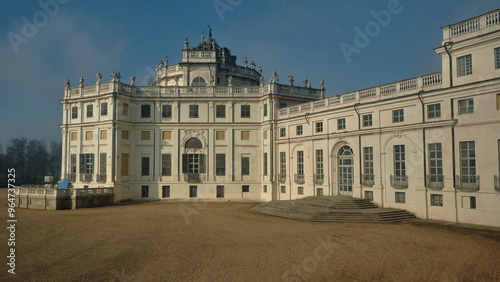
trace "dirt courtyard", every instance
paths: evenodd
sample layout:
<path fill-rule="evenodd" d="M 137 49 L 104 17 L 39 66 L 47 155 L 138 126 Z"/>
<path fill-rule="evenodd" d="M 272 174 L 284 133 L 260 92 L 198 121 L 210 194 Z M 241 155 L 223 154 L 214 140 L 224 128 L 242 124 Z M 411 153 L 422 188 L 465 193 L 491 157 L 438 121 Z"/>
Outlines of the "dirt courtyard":
<path fill-rule="evenodd" d="M 2 228 L 0 234 L 2 265 L 0 280 L 37 281 L 342 281 L 365 280 L 414 281 L 460 281 L 465 280 L 500 281 L 500 232 L 484 231 L 419 222 L 392 224 L 351 224 L 303 222 L 257 214 L 247 211 L 254 204 L 232 203 L 152 203 L 114 206 L 90 209 L 47 211 L 16 209 L 16 275 L 7 273 L 8 235 L 6 189 L 0 189 Z"/>

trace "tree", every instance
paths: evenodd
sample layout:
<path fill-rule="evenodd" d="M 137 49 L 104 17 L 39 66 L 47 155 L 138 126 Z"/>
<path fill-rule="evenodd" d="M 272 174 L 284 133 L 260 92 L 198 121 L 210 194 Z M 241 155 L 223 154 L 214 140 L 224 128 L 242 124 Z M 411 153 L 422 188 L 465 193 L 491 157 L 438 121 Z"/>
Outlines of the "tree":
<path fill-rule="evenodd" d="M 7 169 L 5 156 L 1 142 L 0 143 L 0 179 L 1 183 L 0 185 L 3 185 L 7 183 L 6 181 Z"/>
<path fill-rule="evenodd" d="M 61 173 L 62 151 L 62 143 L 60 142 L 52 141 L 50 145 L 49 160 L 49 169 L 50 175 L 54 176 L 54 181 L 58 181 L 60 177 Z"/>
<path fill-rule="evenodd" d="M 11 139 L 8 147 L 7 147 L 5 156 L 6 160 L 6 166 L 10 168 L 14 168 L 16 171 L 16 181 L 26 181 L 25 176 L 27 171 L 25 165 L 26 161 L 25 156 L 26 151 L 27 143 L 28 142 L 26 138 L 15 138 Z"/>
<path fill-rule="evenodd" d="M 26 172 L 27 180 L 31 182 L 43 182 L 43 178 L 47 173 L 48 164 L 49 156 L 45 143 L 35 139 L 33 139 L 28 142 L 26 149 Z"/>

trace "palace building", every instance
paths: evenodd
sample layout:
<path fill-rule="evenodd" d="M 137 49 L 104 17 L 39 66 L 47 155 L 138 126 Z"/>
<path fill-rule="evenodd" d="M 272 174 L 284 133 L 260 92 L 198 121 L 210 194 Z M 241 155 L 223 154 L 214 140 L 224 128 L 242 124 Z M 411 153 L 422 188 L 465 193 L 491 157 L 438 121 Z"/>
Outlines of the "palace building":
<path fill-rule="evenodd" d="M 294 76 L 288 77 L 288 83 L 280 83 L 276 71 L 266 80 L 256 65 L 245 58 L 243 66 L 236 64 L 237 59 L 228 48 L 219 46 L 211 34 L 194 48 L 185 40 L 181 63 L 169 65 L 167 58 L 158 64 L 154 86 L 137 86 L 133 76 L 128 84 L 121 82 L 121 73 L 113 71 L 110 82 L 103 83 L 98 73 L 96 85 L 85 86 L 83 76 L 78 87 L 71 88 L 67 79 L 64 97 L 60 102 L 63 106 L 62 142 L 63 146 L 62 178 L 69 179 L 72 188 L 113 187 L 115 202 L 130 200 L 248 200 L 263 201 L 296 199 L 308 196 L 326 196 L 347 195 L 359 198 L 368 198 L 381 207 L 405 209 L 422 218 L 496 226 L 500 225 L 500 9 L 462 22 L 443 27 L 443 42 L 435 51 L 442 56 L 442 71 L 376 87 L 326 98 L 323 80 L 318 88 L 312 88 L 307 79 L 299 86 L 294 85 Z"/>

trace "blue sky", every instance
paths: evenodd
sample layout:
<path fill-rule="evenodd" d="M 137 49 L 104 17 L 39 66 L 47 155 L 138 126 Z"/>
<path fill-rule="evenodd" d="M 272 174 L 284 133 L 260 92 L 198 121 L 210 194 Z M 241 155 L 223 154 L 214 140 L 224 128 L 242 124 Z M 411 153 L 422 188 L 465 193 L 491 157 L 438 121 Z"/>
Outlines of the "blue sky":
<path fill-rule="evenodd" d="M 11 138 L 20 137 L 44 139 L 47 143 L 61 140 L 59 125 L 62 121 L 62 107 L 58 102 L 63 96 L 64 81 L 68 76 L 74 88 L 82 74 L 89 85 L 94 84 L 96 72 L 102 72 L 104 82 L 109 81 L 112 69 L 121 71 L 123 82 L 135 74 L 137 84 L 142 84 L 150 71 L 168 54 L 170 65 L 180 61 L 184 38 L 188 37 L 192 47 L 201 41 L 201 31 L 210 24 L 219 45 L 228 47 L 238 58 L 238 64 L 242 65 L 245 56 L 263 68 L 266 78 L 275 70 L 280 74 L 281 83 L 287 83 L 288 74 L 294 74 L 297 85 L 306 77 L 317 88 L 321 79 L 325 79 L 328 96 L 339 94 L 440 71 L 442 59 L 432 50 L 442 43 L 441 27 L 500 8 L 498 0 L 450 1 L 385 0 L 381 1 L 358 0 L 348 1 L 248 0 L 164 1 L 99 1 L 43 0 L 38 1 L 5 1 L 0 12 L 0 95 L 2 102 L 0 106 L 0 141 L 4 150 Z M 390 20 L 370 37 L 370 42 L 351 55 L 349 63 L 340 47 L 343 42 L 354 47 L 355 27 L 363 30 L 374 18 L 372 14 L 387 9 L 395 4 Z M 33 24 L 36 30 L 29 29 L 29 24 Z"/>

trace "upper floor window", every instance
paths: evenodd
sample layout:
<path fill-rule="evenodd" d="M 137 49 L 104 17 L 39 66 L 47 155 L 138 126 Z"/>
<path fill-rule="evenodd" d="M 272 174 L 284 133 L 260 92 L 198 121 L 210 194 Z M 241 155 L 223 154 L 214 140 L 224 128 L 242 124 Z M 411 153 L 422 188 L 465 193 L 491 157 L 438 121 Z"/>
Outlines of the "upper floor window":
<path fill-rule="evenodd" d="M 163 105 L 162 108 L 162 117 L 165 118 L 171 118 L 172 116 L 172 105 Z"/>
<path fill-rule="evenodd" d="M 250 116 L 250 105 L 241 105 L 241 117 L 244 118 L 249 118 Z"/>
<path fill-rule="evenodd" d="M 102 103 L 101 104 L 101 116 L 106 116 L 108 111 L 108 103 L 106 102 Z"/>
<path fill-rule="evenodd" d="M 363 115 L 363 127 L 373 126 L 372 125 L 372 114 L 366 114 L 368 115 Z"/>
<path fill-rule="evenodd" d="M 322 122 L 319 122 L 315 123 L 315 131 L 316 133 L 320 133 L 323 132 L 323 124 Z"/>
<path fill-rule="evenodd" d="M 224 118 L 226 116 L 225 105 L 216 105 L 216 117 L 219 118 Z"/>
<path fill-rule="evenodd" d="M 128 112 L 129 106 L 127 103 L 124 103 L 123 106 L 123 113 L 122 111 L 123 116 L 128 116 Z"/>
<path fill-rule="evenodd" d="M 499 48 L 495 48 L 495 63 L 496 69 L 500 69 L 500 46 Z"/>
<path fill-rule="evenodd" d="M 72 119 L 74 119 L 78 118 L 78 107 L 75 106 L 71 108 Z"/>
<path fill-rule="evenodd" d="M 472 55 L 468 55 L 460 57 L 457 58 L 457 73 L 458 77 L 469 75 L 473 74 L 472 73 Z"/>
<path fill-rule="evenodd" d="M 196 87 L 202 86 L 206 86 L 206 81 L 201 77 L 195 77 L 192 82 L 192 86 L 198 86 Z"/>
<path fill-rule="evenodd" d="M 303 133 L 303 126 L 301 125 L 297 126 L 296 127 L 296 135 L 302 135 Z"/>
<path fill-rule="evenodd" d="M 286 128 L 280 128 L 280 137 L 286 137 Z"/>
<path fill-rule="evenodd" d="M 469 98 L 471 99 L 459 100 L 458 102 L 459 110 L 459 114 L 469 114 L 474 113 L 474 107 L 473 98 Z"/>
<path fill-rule="evenodd" d="M 267 117 L 268 111 L 268 106 L 266 102 L 263 107 L 263 111 L 264 117 Z"/>
<path fill-rule="evenodd" d="M 199 105 L 189 105 L 189 117 L 192 118 L 197 118 L 199 117 L 198 106 Z"/>
<path fill-rule="evenodd" d="M 346 128 L 346 122 L 345 118 L 341 118 L 343 119 L 338 119 L 338 130 L 345 130 Z"/>
<path fill-rule="evenodd" d="M 286 108 L 287 107 L 287 103 L 281 102 L 279 104 L 279 108 Z"/>
<path fill-rule="evenodd" d="M 400 110 L 394 110 L 393 113 L 393 121 L 394 123 L 399 122 L 403 122 L 404 120 L 404 110 L 402 109 L 398 109 Z"/>
<path fill-rule="evenodd" d="M 87 115 L 85 115 L 89 118 L 93 117 L 93 105 L 87 105 Z"/>
<path fill-rule="evenodd" d="M 440 104 L 432 104 L 427 106 L 428 110 L 428 118 L 437 118 L 441 117 L 441 108 Z"/>
<path fill-rule="evenodd" d="M 141 105 L 141 118 L 150 118 L 151 116 L 151 106 L 149 105 Z"/>

